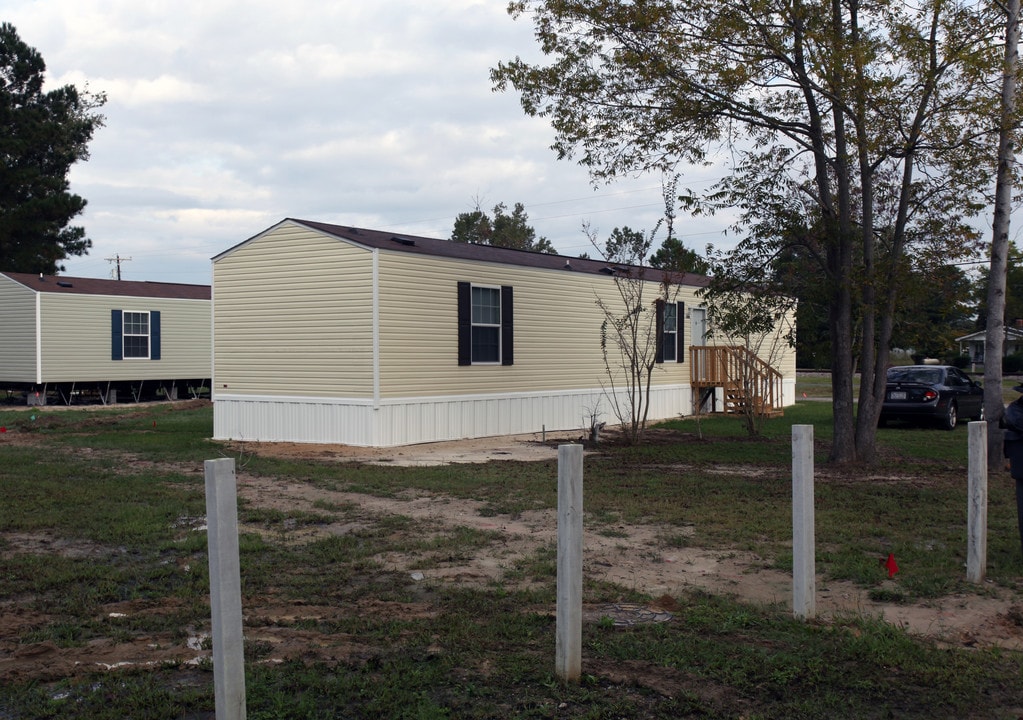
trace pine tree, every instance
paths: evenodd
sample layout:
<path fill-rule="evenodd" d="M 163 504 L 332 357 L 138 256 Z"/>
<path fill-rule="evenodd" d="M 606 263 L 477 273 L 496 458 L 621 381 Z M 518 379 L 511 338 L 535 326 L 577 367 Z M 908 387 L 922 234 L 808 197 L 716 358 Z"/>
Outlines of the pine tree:
<path fill-rule="evenodd" d="M 85 209 L 86 201 L 69 190 L 68 174 L 73 163 L 88 158 L 88 144 L 97 128 L 103 125 L 103 116 L 95 111 L 105 103 L 105 95 L 81 92 L 71 84 L 44 92 L 43 88 L 46 66 L 40 54 L 21 40 L 13 25 L 4 22 L 0 27 L 0 157 L 3 161 L 0 165 L 0 270 L 51 274 L 64 269 L 60 262 L 67 257 L 84 255 L 92 245 L 83 228 L 68 224 Z"/>

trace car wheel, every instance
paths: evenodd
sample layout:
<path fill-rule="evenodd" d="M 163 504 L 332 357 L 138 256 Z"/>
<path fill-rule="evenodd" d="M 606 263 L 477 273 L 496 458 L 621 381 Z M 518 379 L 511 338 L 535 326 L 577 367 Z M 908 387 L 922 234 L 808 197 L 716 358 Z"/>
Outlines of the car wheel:
<path fill-rule="evenodd" d="M 888 418 L 887 417 L 883 415 L 879 417 L 878 422 L 878 427 L 886 427 L 888 422 Z"/>
<path fill-rule="evenodd" d="M 945 415 L 942 419 L 941 422 L 943 428 L 950 431 L 954 430 L 957 424 L 957 409 L 955 401 L 949 401 Z"/>

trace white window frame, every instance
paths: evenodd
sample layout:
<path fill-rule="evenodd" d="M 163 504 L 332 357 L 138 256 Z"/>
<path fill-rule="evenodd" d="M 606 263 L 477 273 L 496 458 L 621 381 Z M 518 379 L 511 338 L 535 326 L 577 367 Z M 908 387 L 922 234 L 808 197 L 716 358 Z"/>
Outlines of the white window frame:
<path fill-rule="evenodd" d="M 470 311 L 471 339 L 470 343 L 471 365 L 500 365 L 502 361 L 502 290 L 500 286 L 470 284 Z M 477 327 L 484 328 L 496 328 L 497 342 L 497 358 L 493 360 L 477 360 L 474 353 L 475 345 L 474 339 Z M 497 314 L 496 323 L 486 322 L 477 322 L 476 313 L 477 306 L 475 301 L 477 289 L 490 291 L 496 294 L 496 308 Z"/>
<path fill-rule="evenodd" d="M 123 360 L 150 360 L 152 353 L 152 321 L 150 311 L 122 310 L 122 356 Z M 146 338 L 146 352 L 145 356 L 129 354 L 127 342 L 129 338 L 139 338 L 141 337 Z M 146 333 L 133 332 L 129 333 L 128 329 L 129 325 L 129 318 L 136 315 L 145 317 Z"/>

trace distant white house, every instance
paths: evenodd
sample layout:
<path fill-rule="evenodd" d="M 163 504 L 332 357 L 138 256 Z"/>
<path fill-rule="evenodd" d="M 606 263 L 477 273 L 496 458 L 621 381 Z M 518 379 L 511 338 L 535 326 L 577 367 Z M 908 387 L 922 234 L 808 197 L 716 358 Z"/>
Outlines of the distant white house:
<path fill-rule="evenodd" d="M 603 316 L 595 301 L 619 302 L 614 277 L 630 270 L 598 261 L 289 219 L 213 257 L 214 437 L 218 439 L 328 443 L 383 447 L 443 440 L 583 428 L 592 412 L 612 421 L 601 341 Z M 704 394 L 714 389 L 693 380 L 694 365 L 705 369 L 708 354 L 695 351 L 709 344 L 707 311 L 696 291 L 708 283 L 706 276 L 677 274 L 669 280 L 678 286 L 677 301 L 657 305 L 660 353 L 651 381 L 649 420 L 671 418 L 692 413 L 694 390 Z M 795 402 L 795 352 L 788 348 L 778 360 L 773 407 Z M 650 297 L 655 297 L 665 273 L 649 269 Z"/>
<path fill-rule="evenodd" d="M 983 363 L 985 354 L 986 330 L 982 330 L 955 339 L 959 346 L 960 354 L 968 356 L 973 363 Z M 1023 353 L 1023 329 L 1008 325 L 1004 327 L 1005 335 L 1003 351 L 1004 356 L 1014 355 Z"/>
<path fill-rule="evenodd" d="M 211 322 L 210 286 L 85 278 L 0 271 L 0 389 L 23 391 L 31 404 L 45 404 L 47 394 L 58 394 L 66 401 L 83 392 L 96 393 L 105 401 L 120 399 L 158 392 L 173 398 L 181 388 L 206 386 L 211 375 Z"/>

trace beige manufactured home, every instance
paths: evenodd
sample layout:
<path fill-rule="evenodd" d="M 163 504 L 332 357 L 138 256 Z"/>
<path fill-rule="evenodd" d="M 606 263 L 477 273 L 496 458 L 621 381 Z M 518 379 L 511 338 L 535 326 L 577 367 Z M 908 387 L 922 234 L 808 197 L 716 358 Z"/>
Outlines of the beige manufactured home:
<path fill-rule="evenodd" d="M 442 440 L 584 428 L 595 409 L 612 423 L 600 337 L 603 316 L 595 301 L 617 298 L 613 268 L 602 262 L 288 219 L 213 258 L 214 380 L 215 439 L 333 443 L 384 447 Z M 691 413 L 694 394 L 690 368 L 696 357 L 687 350 L 706 345 L 706 313 L 696 294 L 707 278 L 685 275 L 669 313 L 672 324 L 653 377 L 650 419 L 663 419 Z M 777 404 L 794 401 L 794 356 L 788 352 L 780 366 Z"/>
<path fill-rule="evenodd" d="M 69 402 L 87 392 L 105 401 L 142 397 L 156 393 L 175 398 L 180 390 L 207 385 L 211 373 L 210 286 L 113 280 L 0 272 L 0 388 L 24 391 L 29 402 L 44 404 L 48 394 Z"/>

